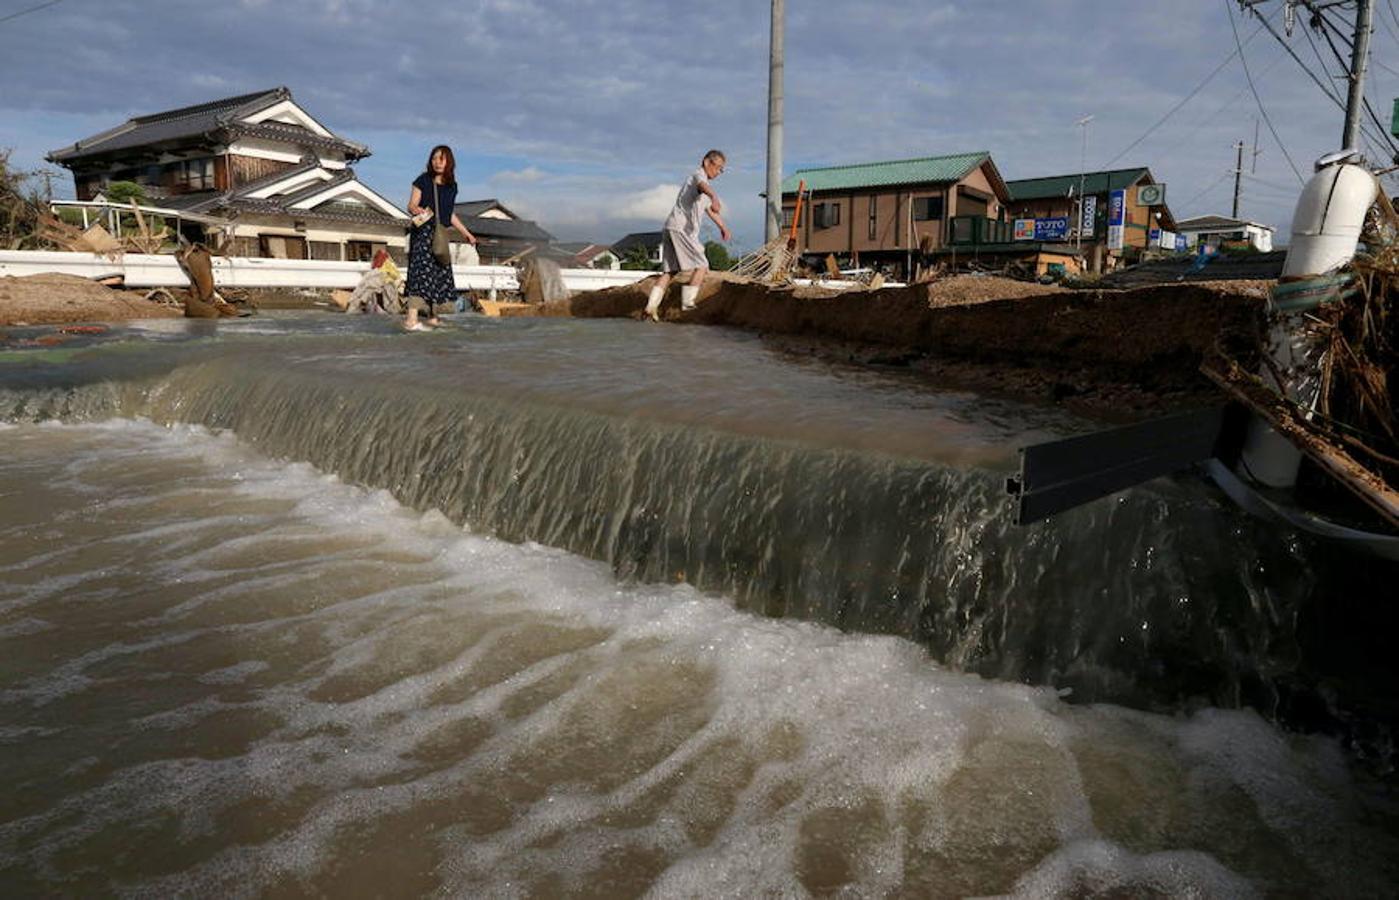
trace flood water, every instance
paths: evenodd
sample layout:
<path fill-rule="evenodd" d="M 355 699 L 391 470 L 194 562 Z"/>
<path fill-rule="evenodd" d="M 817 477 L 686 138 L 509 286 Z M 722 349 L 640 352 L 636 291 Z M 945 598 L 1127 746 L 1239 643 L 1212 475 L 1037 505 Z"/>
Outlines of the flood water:
<path fill-rule="evenodd" d="M 625 322 L 460 320 L 442 334 L 402 335 L 379 319 L 301 315 L 222 323 L 146 322 L 60 347 L 31 346 L 15 331 L 0 351 L 0 894 L 265 896 L 1105 896 L 1392 895 L 1399 880 L 1399 817 L 1387 747 L 1393 668 L 1369 613 L 1395 571 L 1251 522 L 1194 477 L 1163 480 L 1029 528 L 1011 526 L 1001 484 L 1022 444 L 1093 427 L 1045 410 L 935 389 L 899 373 L 849 369 L 776 355 L 750 334 Z"/>

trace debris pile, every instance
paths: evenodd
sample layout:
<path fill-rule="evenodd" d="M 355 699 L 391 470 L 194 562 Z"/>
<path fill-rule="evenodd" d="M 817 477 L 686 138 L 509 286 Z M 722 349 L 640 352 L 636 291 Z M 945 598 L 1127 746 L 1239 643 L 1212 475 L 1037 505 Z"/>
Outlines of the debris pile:
<path fill-rule="evenodd" d="M 1388 198 L 1381 193 L 1362 238 L 1364 248 L 1347 268 L 1327 276 L 1280 283 L 1274 291 L 1274 303 L 1291 292 L 1329 292 L 1324 302 L 1307 315 L 1304 343 L 1315 351 L 1319 383 L 1314 408 L 1287 397 L 1225 350 L 1217 348 L 1201 369 L 1232 397 L 1254 411 L 1295 444 L 1311 460 L 1392 523 L 1399 524 L 1399 424 L 1395 420 L 1394 397 L 1399 394 L 1399 318 L 1395 314 L 1399 298 L 1399 220 Z M 1261 350 L 1264 339 L 1260 331 L 1256 358 L 1269 368 L 1273 384 L 1285 384 L 1286 377 Z"/>
<path fill-rule="evenodd" d="M 14 171 L 9 164 L 10 150 L 0 149 L 0 249 L 14 250 L 27 249 L 43 249 L 42 238 L 38 236 L 40 205 L 37 195 L 26 193 L 27 177 Z"/>
<path fill-rule="evenodd" d="M 79 276 L 59 274 L 42 274 L 23 277 L 0 277 L 0 326 L 13 326 L 89 322 L 109 322 L 143 318 L 177 317 L 181 315 L 180 307 L 163 304 L 128 291 L 115 290 Z"/>

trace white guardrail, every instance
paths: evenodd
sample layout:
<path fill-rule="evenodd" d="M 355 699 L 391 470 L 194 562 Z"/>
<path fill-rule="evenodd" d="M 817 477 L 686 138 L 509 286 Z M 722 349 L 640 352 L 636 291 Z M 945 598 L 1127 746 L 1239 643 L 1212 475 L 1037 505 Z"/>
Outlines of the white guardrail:
<path fill-rule="evenodd" d="M 24 276 L 53 273 L 92 278 L 121 274 L 128 288 L 181 287 L 189 285 L 173 256 L 128 253 L 110 256 L 99 254 L 56 251 L 0 251 L 0 276 Z M 214 257 L 214 278 L 218 286 L 241 288 L 354 288 L 369 268 L 369 263 L 332 261 L 272 259 L 245 257 Z M 517 270 L 509 266 L 452 266 L 457 290 L 519 290 Z M 632 284 L 653 273 L 639 271 L 578 269 L 561 269 L 561 276 L 569 291 L 585 291 Z"/>

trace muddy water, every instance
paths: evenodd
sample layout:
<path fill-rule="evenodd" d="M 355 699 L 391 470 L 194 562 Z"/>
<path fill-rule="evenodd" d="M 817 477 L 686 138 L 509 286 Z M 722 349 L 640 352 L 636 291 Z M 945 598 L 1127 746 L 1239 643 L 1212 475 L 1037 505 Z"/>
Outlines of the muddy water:
<path fill-rule="evenodd" d="M 763 354 L 744 338 L 535 325 L 469 329 L 418 341 L 336 318 L 330 324 L 268 321 L 241 330 L 129 333 L 61 357 L 25 356 L 0 373 L 0 604 L 0 884 L 8 894 L 597 896 L 1070 894 L 1239 896 L 1274 891 L 1355 896 L 1392 891 L 1397 853 L 1393 807 L 1340 741 L 1287 730 L 1225 700 L 1233 686 L 1287 667 L 1286 619 L 1335 569 L 1294 540 L 1277 549 L 1190 486 L 1159 486 L 1032 533 L 1004 529 L 995 487 L 1017 439 L 1080 427 L 1043 414 L 927 392 L 900 379 L 801 365 Z M 1164 648 L 1238 664 L 1207 679 L 1221 699 L 1170 704 Z M 1066 686 L 1140 704 L 1158 712 L 1065 699 Z M 1010 552 L 1037 577 L 997 563 Z M 968 674 L 982 662 L 1002 680 Z"/>

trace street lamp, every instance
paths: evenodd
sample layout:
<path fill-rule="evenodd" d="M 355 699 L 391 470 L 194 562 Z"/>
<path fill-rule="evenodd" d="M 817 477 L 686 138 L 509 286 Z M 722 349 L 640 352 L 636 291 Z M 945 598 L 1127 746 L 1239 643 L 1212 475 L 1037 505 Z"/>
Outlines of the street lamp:
<path fill-rule="evenodd" d="M 1080 180 L 1078 196 L 1078 203 L 1077 226 L 1075 230 L 1077 237 L 1076 249 L 1081 252 L 1082 247 L 1082 237 L 1085 203 L 1084 194 L 1086 182 L 1086 151 L 1088 124 L 1095 118 L 1091 114 L 1078 120 L 1075 124 L 1082 129 Z"/>

